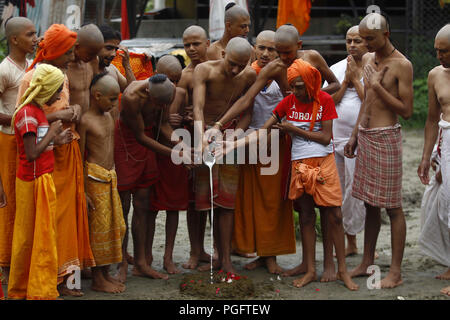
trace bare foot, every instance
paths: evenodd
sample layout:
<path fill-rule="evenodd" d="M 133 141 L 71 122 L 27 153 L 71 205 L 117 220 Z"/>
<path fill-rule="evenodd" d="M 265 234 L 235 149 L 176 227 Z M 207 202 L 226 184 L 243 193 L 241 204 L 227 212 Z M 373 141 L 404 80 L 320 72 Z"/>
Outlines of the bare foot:
<path fill-rule="evenodd" d="M 381 281 L 381 288 L 394 288 L 402 284 L 403 283 L 400 272 L 398 273 L 389 272 L 387 276 L 383 279 Z"/>
<path fill-rule="evenodd" d="M 164 268 L 168 274 L 177 274 L 182 272 L 177 268 L 175 264 L 171 258 L 167 258 L 169 259 L 164 259 L 164 264 L 163 262 Z"/>
<path fill-rule="evenodd" d="M 367 274 L 367 269 L 369 266 L 364 265 L 360 264 L 354 269 L 349 272 L 350 277 L 358 277 L 369 276 L 372 274 L 368 273 Z"/>
<path fill-rule="evenodd" d="M 186 269 L 194 269 L 198 267 L 199 262 L 199 258 L 196 256 L 191 255 L 187 263 L 182 264 L 182 267 Z"/>
<path fill-rule="evenodd" d="M 227 273 L 230 272 L 233 274 L 236 274 L 236 271 L 232 265 L 231 261 L 227 263 L 223 263 L 221 267 L 222 270 Z"/>
<path fill-rule="evenodd" d="M 197 270 L 201 272 L 208 271 L 211 269 L 211 263 L 204 265 L 197 268 Z M 217 260 L 213 260 L 213 270 L 217 270 L 221 268 L 221 263 Z"/>
<path fill-rule="evenodd" d="M 85 294 L 80 290 L 74 289 L 69 289 L 64 285 L 60 285 L 57 289 L 61 297 L 62 296 L 68 296 L 81 297 Z"/>
<path fill-rule="evenodd" d="M 124 291 L 126 287 L 122 284 L 118 285 L 108 281 L 104 278 L 105 277 L 100 276 L 95 279 L 95 280 L 92 281 L 91 288 L 94 291 L 109 293 L 120 293 Z"/>
<path fill-rule="evenodd" d="M 337 276 L 335 272 L 334 265 L 333 268 L 328 268 L 324 269 L 324 272 L 323 272 L 321 277 L 320 282 L 332 282 L 337 280 Z"/>
<path fill-rule="evenodd" d="M 375 250 L 374 259 L 378 259 L 379 257 L 379 255 Z"/>
<path fill-rule="evenodd" d="M 119 280 L 113 277 L 106 271 L 107 272 L 103 272 L 103 276 L 106 281 L 113 283 L 113 284 L 122 288 L 125 289 L 125 284 L 123 283 Z"/>
<path fill-rule="evenodd" d="M 200 254 L 200 256 L 199 261 L 204 262 L 210 262 L 211 259 L 210 254 L 209 254 L 204 251 Z"/>
<path fill-rule="evenodd" d="M 253 270 L 260 267 L 264 266 L 265 262 L 265 258 L 261 257 L 260 257 L 255 260 L 245 265 L 244 264 L 244 269 L 251 270 Z"/>
<path fill-rule="evenodd" d="M 442 274 L 435 277 L 436 279 L 445 280 L 450 280 L 450 267 L 446 272 Z"/>
<path fill-rule="evenodd" d="M 336 274 L 336 278 L 344 282 L 344 284 L 349 290 L 354 291 L 358 290 L 359 288 L 359 286 L 355 283 L 352 280 L 348 272 L 342 273 L 344 272 L 339 272 Z"/>
<path fill-rule="evenodd" d="M 301 264 L 294 268 L 286 271 L 282 273 L 282 276 L 286 277 L 295 276 L 301 274 L 303 274 L 307 272 L 306 266 L 302 263 Z"/>
<path fill-rule="evenodd" d="M 134 257 L 132 256 L 127 252 L 126 253 L 126 259 L 128 264 L 133 265 L 134 265 Z"/>
<path fill-rule="evenodd" d="M 278 265 L 276 261 L 276 257 L 273 256 L 265 258 L 265 262 L 266 266 L 270 274 L 281 274 L 284 270 Z"/>
<path fill-rule="evenodd" d="M 307 272 L 302 278 L 297 279 L 293 281 L 293 285 L 298 288 L 304 287 L 305 286 L 311 282 L 316 281 L 317 279 L 316 273 L 311 272 Z"/>
<path fill-rule="evenodd" d="M 155 279 L 162 279 L 166 280 L 169 278 L 168 275 L 160 273 L 155 270 L 149 266 L 145 265 L 145 266 L 138 267 L 136 264 L 133 269 L 132 273 L 134 276 L 145 277 L 149 277 Z"/>
<path fill-rule="evenodd" d="M 440 292 L 445 295 L 450 296 L 450 286 L 448 287 L 443 288 Z"/>
<path fill-rule="evenodd" d="M 125 283 L 127 278 L 128 268 L 128 264 L 125 260 L 125 262 L 120 263 L 118 267 L 118 271 L 115 278 L 120 282 L 123 283 Z"/>

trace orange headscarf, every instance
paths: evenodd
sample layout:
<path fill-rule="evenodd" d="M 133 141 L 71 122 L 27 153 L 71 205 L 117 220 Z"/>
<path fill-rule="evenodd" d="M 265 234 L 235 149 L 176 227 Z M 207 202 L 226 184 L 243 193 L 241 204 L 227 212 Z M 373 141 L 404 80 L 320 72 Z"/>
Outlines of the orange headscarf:
<path fill-rule="evenodd" d="M 49 28 L 45 33 L 43 38 L 40 42 L 38 47 L 36 56 L 33 62 L 27 70 L 28 71 L 32 69 L 36 64 L 44 60 L 53 60 L 60 57 L 68 51 L 75 44 L 77 37 L 77 33 L 72 31 L 62 24 L 52 24 Z"/>
<path fill-rule="evenodd" d="M 257 62 L 258 62 L 257 60 L 255 61 L 251 64 L 251 67 L 256 71 L 257 75 L 259 75 L 259 71 L 260 72 L 262 68 L 259 66 Z"/>
<path fill-rule="evenodd" d="M 289 83 L 298 77 L 301 76 L 305 84 L 309 97 L 313 99 L 313 105 L 312 120 L 310 126 L 310 131 L 312 131 L 317 115 L 318 110 L 320 106 L 319 96 L 321 85 L 321 75 L 319 71 L 307 62 L 301 59 L 296 59 L 288 69 L 287 73 L 288 81 Z"/>

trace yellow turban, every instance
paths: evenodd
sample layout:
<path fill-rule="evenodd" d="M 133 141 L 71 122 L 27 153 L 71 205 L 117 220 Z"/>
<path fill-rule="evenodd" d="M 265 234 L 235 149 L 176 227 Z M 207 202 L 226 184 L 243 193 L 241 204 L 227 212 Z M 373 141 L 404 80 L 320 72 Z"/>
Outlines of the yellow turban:
<path fill-rule="evenodd" d="M 38 106 L 42 107 L 56 92 L 61 86 L 64 82 L 64 75 L 62 71 L 58 68 L 48 64 L 39 64 L 35 70 L 33 74 L 32 79 L 29 86 L 25 92 L 21 99 L 21 103 L 15 112 L 12 121 L 12 126 L 14 126 L 14 118 L 18 111 L 26 105 L 32 102 L 36 103 Z"/>

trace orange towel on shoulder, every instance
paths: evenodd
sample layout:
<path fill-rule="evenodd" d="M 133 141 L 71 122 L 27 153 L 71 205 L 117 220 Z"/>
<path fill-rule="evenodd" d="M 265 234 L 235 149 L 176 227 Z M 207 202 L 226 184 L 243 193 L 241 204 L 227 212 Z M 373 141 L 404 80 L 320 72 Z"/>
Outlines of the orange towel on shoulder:
<path fill-rule="evenodd" d="M 13 234 L 15 211 L 16 211 L 15 202 L 16 197 L 15 190 L 16 169 L 17 153 L 17 144 L 15 135 L 10 135 L 0 132 L 0 146 L 1 150 L 0 155 L 0 175 L 2 178 L 3 188 L 6 195 L 7 202 L 7 206 L 3 208 L 0 208 L 0 266 L 7 267 L 10 265 L 11 255 L 11 250 Z"/>

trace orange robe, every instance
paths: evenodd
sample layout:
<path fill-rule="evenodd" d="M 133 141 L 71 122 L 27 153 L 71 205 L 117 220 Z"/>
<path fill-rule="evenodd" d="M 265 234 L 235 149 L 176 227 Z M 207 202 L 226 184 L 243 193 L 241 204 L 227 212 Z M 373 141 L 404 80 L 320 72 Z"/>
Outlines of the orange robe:
<path fill-rule="evenodd" d="M 0 146 L 1 150 L 0 155 L 0 175 L 2 178 L 3 185 L 7 200 L 7 206 L 3 208 L 0 208 L 0 267 L 7 267 L 10 265 L 11 257 L 11 250 L 13 234 L 15 211 L 16 211 L 15 200 L 16 195 L 15 192 L 16 167 L 17 155 L 17 144 L 15 135 L 10 135 L 0 132 Z"/>
<path fill-rule="evenodd" d="M 296 252 L 296 245 L 292 204 L 292 200 L 284 200 L 283 167 L 286 163 L 284 160 L 285 155 L 289 156 L 289 151 L 284 147 L 288 143 L 285 138 L 280 138 L 280 165 L 279 169 L 275 175 L 261 175 L 260 169 L 266 165 L 258 164 L 246 164 L 240 166 L 239 185 L 236 198 L 234 230 L 233 239 L 233 246 L 238 252 L 245 253 L 250 253 L 257 252 L 258 256 L 275 256 L 285 254 L 291 254 Z"/>
<path fill-rule="evenodd" d="M 57 277 L 58 263 L 56 245 L 56 192 L 51 173 L 46 173 L 31 181 L 26 181 L 16 178 L 16 196 L 17 201 L 12 250 L 11 266 L 8 287 L 8 299 L 51 300 L 56 299 L 59 295 L 57 289 Z"/>
<path fill-rule="evenodd" d="M 75 139 L 69 144 L 54 147 L 55 162 L 53 176 L 56 189 L 57 205 L 56 220 L 58 263 L 58 283 L 62 282 L 64 276 L 68 274 L 68 268 L 72 265 L 78 266 L 82 269 L 95 265 L 93 254 L 90 246 L 89 235 L 89 228 L 85 195 L 82 159 L 78 143 L 79 135 L 76 131 L 74 123 L 64 124 L 64 128 L 71 128 Z M 69 83 L 66 75 L 60 99 L 50 106 L 44 105 L 43 109 L 46 115 L 69 107 Z M 26 73 L 19 89 L 18 97 L 21 97 L 28 87 L 31 80 L 34 69 Z"/>

